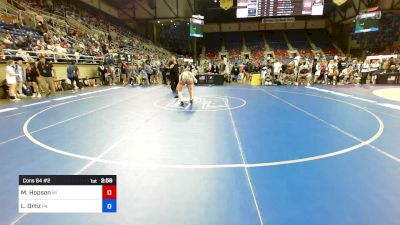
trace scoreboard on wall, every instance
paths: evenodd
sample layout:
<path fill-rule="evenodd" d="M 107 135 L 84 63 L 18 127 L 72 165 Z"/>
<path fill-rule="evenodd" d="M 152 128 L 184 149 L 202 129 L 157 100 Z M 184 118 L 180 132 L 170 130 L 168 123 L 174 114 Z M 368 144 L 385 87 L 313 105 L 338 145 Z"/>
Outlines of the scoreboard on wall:
<path fill-rule="evenodd" d="M 190 30 L 189 34 L 191 38 L 192 37 L 203 38 L 204 28 L 204 16 L 198 15 L 192 15 L 192 18 L 190 18 Z"/>
<path fill-rule="evenodd" d="M 237 0 L 237 18 L 267 17 L 288 16 L 315 15 L 323 15 L 324 0 Z"/>
<path fill-rule="evenodd" d="M 117 179 L 116 175 L 19 175 L 19 212 L 22 213 L 117 213 Z"/>

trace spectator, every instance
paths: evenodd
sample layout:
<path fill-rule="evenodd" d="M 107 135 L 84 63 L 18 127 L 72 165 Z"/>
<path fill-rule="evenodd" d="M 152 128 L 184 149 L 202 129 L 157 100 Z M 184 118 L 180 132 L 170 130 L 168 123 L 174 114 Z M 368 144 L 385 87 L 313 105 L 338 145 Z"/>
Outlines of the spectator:
<path fill-rule="evenodd" d="M 25 72 L 24 67 L 23 69 L 23 64 L 22 60 L 18 60 L 17 63 L 14 68 L 15 68 L 16 77 L 17 81 L 17 97 L 26 97 L 24 93 L 23 92 L 23 86 L 26 79 Z"/>
<path fill-rule="evenodd" d="M 135 86 L 135 84 L 139 83 L 139 75 L 137 71 L 137 67 L 138 66 L 134 65 L 132 66 L 131 66 L 128 73 L 129 77 L 129 82 L 131 86 Z"/>
<path fill-rule="evenodd" d="M 123 87 L 124 86 L 128 84 L 128 74 L 129 70 L 128 66 L 126 62 L 124 62 L 121 64 L 121 68 L 120 69 L 123 83 Z"/>
<path fill-rule="evenodd" d="M 18 49 L 16 55 L 16 57 L 21 58 L 25 61 L 28 62 L 33 61 L 33 58 L 26 52 L 21 49 Z"/>
<path fill-rule="evenodd" d="M 115 72 L 114 65 L 110 64 L 108 64 L 107 69 L 106 78 L 108 81 L 108 83 L 110 86 L 115 85 Z"/>
<path fill-rule="evenodd" d="M 46 90 L 46 97 L 47 97 L 51 94 L 55 94 L 55 90 L 54 79 L 56 78 L 56 74 L 55 70 L 53 66 L 49 61 L 48 63 L 46 59 L 44 56 L 40 56 L 39 62 L 37 66 L 37 71 L 40 77 L 41 84 L 42 88 L 42 90 Z"/>
<path fill-rule="evenodd" d="M 210 69 L 209 72 L 213 74 L 219 74 L 219 67 L 215 64 L 213 64 Z"/>
<path fill-rule="evenodd" d="M 351 83 L 352 77 L 352 66 L 350 65 L 348 65 L 348 67 L 342 70 L 343 71 L 339 74 L 338 81 L 339 82 L 342 84 L 349 84 L 350 81 Z"/>
<path fill-rule="evenodd" d="M 365 60 L 361 67 L 361 77 L 360 84 L 366 84 L 366 81 L 369 74 L 370 69 L 370 65 L 369 60 Z"/>
<path fill-rule="evenodd" d="M 150 60 L 146 60 L 145 64 L 144 65 L 144 69 L 147 75 L 148 79 L 149 82 L 152 83 L 154 82 L 153 78 L 154 74 L 153 76 L 153 70 L 150 64 Z"/>
<path fill-rule="evenodd" d="M 111 45 L 112 41 L 112 38 L 111 33 L 108 33 L 108 38 L 107 36 L 108 40 L 108 44 Z"/>
<path fill-rule="evenodd" d="M 39 78 L 36 67 L 34 62 L 31 62 L 26 64 L 26 76 L 28 85 L 33 88 L 33 92 L 34 92 L 32 97 L 35 98 L 41 98 L 41 96 L 38 85 L 38 80 Z"/>
<path fill-rule="evenodd" d="M 24 27 L 26 23 L 25 20 L 24 16 L 22 15 L 22 11 L 20 10 L 18 10 L 18 22 L 20 27 Z"/>
<path fill-rule="evenodd" d="M 42 26 L 44 23 L 44 19 L 42 15 L 41 14 L 37 14 L 35 17 L 36 20 L 39 26 Z"/>
<path fill-rule="evenodd" d="M 79 81 L 79 69 L 76 64 L 75 61 L 72 60 L 70 64 L 67 68 L 67 75 L 71 82 L 71 84 L 73 89 L 78 89 L 83 90 L 83 88 Z M 74 83 L 75 81 L 76 85 L 75 87 Z"/>
<path fill-rule="evenodd" d="M 100 65 L 98 67 L 98 72 L 100 79 L 101 85 L 105 85 L 106 81 L 106 76 L 107 68 L 105 67 L 103 62 L 100 62 Z"/>
<path fill-rule="evenodd" d="M 15 73 L 14 64 L 15 64 L 14 61 L 10 60 L 7 61 L 6 72 L 6 80 L 8 87 L 8 93 L 11 100 L 21 100 L 16 96 L 17 78 L 17 74 Z"/>
<path fill-rule="evenodd" d="M 311 72 L 306 62 L 304 62 L 300 65 L 299 69 L 299 73 L 297 81 L 297 85 L 299 85 L 303 78 L 306 82 L 307 86 L 310 86 L 310 84 L 312 77 Z"/>
<path fill-rule="evenodd" d="M 313 82 L 316 83 L 316 82 L 324 79 L 324 75 L 321 71 L 322 67 L 321 62 L 314 62 L 313 66 L 313 70 L 315 70 L 314 75 L 314 77 Z"/>
<path fill-rule="evenodd" d="M 140 73 L 139 71 L 139 74 L 141 78 L 141 84 L 144 85 L 150 85 L 150 84 L 149 80 L 148 75 L 143 66 L 142 65 L 139 69 Z"/>
<path fill-rule="evenodd" d="M 233 81 L 237 81 L 238 80 L 239 72 L 240 74 L 240 69 L 237 63 L 235 63 L 235 64 L 232 68 L 231 73 L 233 76 Z"/>
<path fill-rule="evenodd" d="M 3 41 L 2 39 L 3 44 L 7 47 L 5 48 L 14 48 L 14 49 L 16 48 L 13 41 L 12 42 L 12 38 L 10 34 L 9 33 L 5 33 L 4 35 L 3 33 L 3 39 L 2 37 Z"/>
<path fill-rule="evenodd" d="M 5 51 L 4 53 L 5 46 L 2 42 L 0 45 L 0 58 L 1 56 L 0 60 L 5 60 L 6 56 L 5 58 Z"/>
<path fill-rule="evenodd" d="M 162 83 L 166 85 L 167 83 L 167 77 L 168 71 L 167 66 L 163 64 L 161 67 L 162 81 Z"/>

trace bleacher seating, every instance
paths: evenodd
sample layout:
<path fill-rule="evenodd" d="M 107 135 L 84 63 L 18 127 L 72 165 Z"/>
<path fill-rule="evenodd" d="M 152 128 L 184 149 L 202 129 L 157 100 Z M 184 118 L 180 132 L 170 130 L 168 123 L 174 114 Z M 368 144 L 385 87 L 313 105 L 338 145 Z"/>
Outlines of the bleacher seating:
<path fill-rule="evenodd" d="M 282 58 L 289 57 L 289 54 L 287 50 L 289 49 L 283 34 L 281 31 L 269 31 L 265 33 L 266 36 L 266 40 L 271 50 L 272 49 L 273 50 L 276 58 Z"/>
<path fill-rule="evenodd" d="M 252 58 L 255 59 L 260 59 L 264 57 L 264 51 L 251 51 Z"/>
<path fill-rule="evenodd" d="M 68 1 L 59 1 L 56 10 L 47 7 L 37 6 L 38 2 L 12 1 L 13 5 L 6 2 L 1 3 L 2 9 L 6 9 L 6 12 L 0 11 L 1 16 L 0 32 L 3 43 L 5 46 L 1 48 L 1 53 L 5 55 L 5 59 L 10 58 L 21 58 L 26 61 L 31 61 L 42 55 L 55 62 L 76 59 L 76 61 L 94 63 L 103 60 L 106 54 L 113 54 L 118 51 L 122 50 L 126 53 L 132 53 L 135 60 L 144 60 L 151 56 L 166 57 L 170 54 L 165 50 L 155 45 L 148 40 L 138 35 L 128 28 L 119 20 L 113 20 L 105 16 L 106 13 L 99 13 L 100 10 L 87 5 L 85 5 L 93 10 L 79 10 L 83 6 L 78 6 Z M 28 18 L 31 23 L 24 23 L 20 16 L 20 12 L 25 19 Z M 107 36 L 110 33 L 113 39 L 108 43 Z M 66 23 L 70 20 L 77 21 L 78 24 Z M 57 13 L 61 8 L 63 13 Z M 19 18 L 17 19 L 6 19 L 8 18 Z"/>
<path fill-rule="evenodd" d="M 325 30 L 321 30 L 317 29 L 319 30 L 310 30 L 309 33 L 310 34 L 310 38 L 312 41 L 318 48 L 323 49 L 331 49 L 335 48 L 331 42 L 329 37 Z"/>
<path fill-rule="evenodd" d="M 264 35 L 260 32 L 246 32 L 245 35 L 246 41 L 246 45 L 248 49 L 251 53 L 253 59 L 259 59 L 264 57 L 265 46 L 263 36 Z"/>
<path fill-rule="evenodd" d="M 340 52 L 335 48 L 324 48 L 326 49 L 322 49 L 323 53 L 328 56 L 331 56 L 340 55 Z"/>
<path fill-rule="evenodd" d="M 217 57 L 219 52 L 221 51 L 221 37 L 219 33 L 206 33 L 204 36 L 204 40 L 206 48 L 206 57 L 210 59 L 213 59 Z"/>
<path fill-rule="evenodd" d="M 242 33 L 240 32 L 228 32 L 224 34 L 225 43 L 225 47 L 227 51 L 234 51 L 236 50 L 241 51 L 242 49 Z"/>
<path fill-rule="evenodd" d="M 16 38 L 20 36 L 25 37 L 30 34 L 32 38 L 36 39 L 36 40 L 41 38 L 42 36 L 41 34 L 40 36 L 36 29 L 31 28 L 27 27 L 18 27 L 14 24 L 11 24 L 3 22 L 0 21 L 0 33 L 8 33 L 14 38 Z"/>
<path fill-rule="evenodd" d="M 247 48 L 251 51 L 263 51 L 265 50 L 265 46 L 262 34 L 261 32 L 246 32 L 245 35 L 246 40 L 246 44 Z"/>
<path fill-rule="evenodd" d="M 310 30 L 308 31 L 310 38 L 315 45 L 323 51 L 325 55 L 333 56 L 335 55 L 339 55 L 341 54 L 339 50 L 333 45 L 326 31 L 324 30 Z"/>
<path fill-rule="evenodd" d="M 263 35 L 265 35 L 265 40 L 269 47 L 274 52 L 274 56 L 283 60 L 292 58 L 291 57 L 287 41 L 290 43 L 293 48 L 298 51 L 300 56 L 308 58 L 313 58 L 315 57 L 312 46 L 307 36 L 308 34 L 311 40 L 311 41 L 315 43 L 316 47 L 322 51 L 325 55 L 329 56 L 342 55 L 341 51 L 334 46 L 329 37 L 327 31 L 320 29 L 316 30 L 308 30 L 307 32 L 302 30 L 276 31 L 266 31 L 264 34 L 259 32 L 233 32 L 223 33 L 225 40 L 225 45 L 228 55 L 231 60 L 236 60 L 241 54 L 241 36 L 244 35 L 245 39 L 245 44 L 251 55 L 251 59 L 263 59 L 265 56 L 265 45 Z M 205 36 L 205 43 L 207 47 L 206 57 L 212 59 L 216 59 L 221 48 L 219 42 L 214 40 L 219 40 L 220 36 L 219 33 L 207 33 Z M 287 39 L 285 37 L 285 33 L 282 32 L 286 32 Z M 212 51 L 212 49 L 216 49 L 218 51 Z"/>
<path fill-rule="evenodd" d="M 181 52 L 188 48 L 189 38 L 187 34 L 186 36 L 185 30 L 187 27 L 186 22 L 177 21 L 172 24 L 163 26 L 163 28 L 160 33 L 160 41 L 163 46 L 166 46 L 173 51 L 179 51 Z"/>
<path fill-rule="evenodd" d="M 266 40 L 269 46 L 272 50 L 288 50 L 288 46 L 285 40 L 283 33 L 280 31 L 270 31 L 266 33 Z"/>
<path fill-rule="evenodd" d="M 241 53 L 241 51 L 237 50 L 230 50 L 229 53 L 229 59 L 236 59 L 240 57 Z"/>
<path fill-rule="evenodd" d="M 210 51 L 206 53 L 206 58 L 209 59 L 217 59 L 218 55 L 218 53 L 216 52 Z"/>
<path fill-rule="evenodd" d="M 275 58 L 289 58 L 289 54 L 287 50 L 283 50 L 277 49 L 275 51 L 274 49 Z"/>
<path fill-rule="evenodd" d="M 313 58 L 314 56 L 313 52 L 309 49 L 301 49 L 299 50 L 300 56 L 309 58 Z"/>
<path fill-rule="evenodd" d="M 291 30 L 287 31 L 287 37 L 290 43 L 294 49 L 312 49 L 312 48 L 307 39 L 306 35 L 303 30 Z"/>

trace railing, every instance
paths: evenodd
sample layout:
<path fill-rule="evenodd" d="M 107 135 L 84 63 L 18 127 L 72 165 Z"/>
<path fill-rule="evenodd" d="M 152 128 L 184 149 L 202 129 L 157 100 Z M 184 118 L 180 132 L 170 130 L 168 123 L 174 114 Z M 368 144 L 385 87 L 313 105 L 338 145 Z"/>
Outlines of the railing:
<path fill-rule="evenodd" d="M 49 13 L 42 10 L 38 10 L 27 5 L 25 6 L 26 10 L 21 10 L 22 15 L 27 18 L 30 18 L 33 23 L 34 28 L 35 27 L 37 26 L 36 15 L 40 13 L 43 17 L 43 18 L 47 20 L 51 19 L 52 23 L 47 25 L 54 30 L 54 28 L 56 25 L 56 23 L 60 23 L 61 26 L 65 26 L 66 24 L 63 17 L 61 16 Z M 15 6 L 21 5 L 19 3 L 14 0 L 12 0 L 10 4 L 6 2 L 1 2 L 0 0 L 0 6 L 6 10 L 6 12 L 10 12 L 9 11 L 17 17 L 20 10 Z"/>
<path fill-rule="evenodd" d="M 65 54 L 61 54 L 54 52 L 52 53 L 46 53 L 47 56 L 45 58 L 50 61 L 55 62 L 65 63 L 74 60 L 78 63 L 84 63 L 97 64 L 104 61 L 104 57 L 89 56 L 85 55 Z M 9 49 L 4 49 L 4 52 L 9 54 L 0 55 L 0 59 L 3 61 L 8 58 L 9 59 L 22 59 L 27 62 L 33 62 L 39 60 L 39 55 L 43 54 L 42 53 L 33 51 L 27 51 L 19 52 L 19 50 Z"/>
<path fill-rule="evenodd" d="M 36 15 L 38 14 L 42 15 L 45 20 L 51 20 L 52 24 L 48 24 L 49 28 L 50 27 L 54 32 L 57 25 L 61 25 L 58 27 L 63 27 L 67 25 L 68 24 L 67 22 L 68 16 L 63 14 L 52 13 L 32 7 L 26 4 L 24 6 L 26 10 L 25 9 L 24 13 L 28 14 L 32 17 L 35 24 L 35 28 L 37 26 Z M 20 5 L 17 1 L 13 0 L 11 0 L 11 4 L 7 4 L 14 6 L 12 7 L 20 6 Z M 78 25 L 74 24 L 69 24 L 71 27 L 80 30 L 82 29 L 82 27 Z M 86 32 L 90 31 L 90 29 L 87 29 Z M 18 10 L 17 8 L 14 10 Z"/>
<path fill-rule="evenodd" d="M 68 19 L 66 10 L 65 15 L 60 15 L 54 14 L 41 10 L 31 7 L 28 5 L 24 5 L 26 11 L 21 11 L 25 18 L 30 18 L 34 22 L 35 28 L 37 25 L 36 16 L 38 13 L 42 15 L 44 19 L 49 20 L 50 18 L 53 24 L 48 24 L 49 28 L 53 29 L 53 31 L 56 31 L 55 27 L 62 27 L 68 24 L 66 20 Z M 0 1 L 0 7 L 4 9 L 8 13 L 13 14 L 17 16 L 20 10 L 14 6 L 21 5 L 15 0 L 11 0 L 11 4 L 4 1 Z M 75 25 L 77 24 L 69 24 L 71 28 L 82 30 L 83 24 Z M 149 49 L 154 48 L 153 43 L 149 44 L 150 43 L 143 43 L 144 46 L 148 46 Z M 84 27 L 86 31 L 90 33 L 95 31 L 93 29 Z M 138 46 L 134 47 L 134 49 L 142 49 Z M 125 35 L 121 35 L 128 39 L 133 37 L 126 37 Z M 96 33 L 99 32 L 103 32 L 105 31 L 100 31 L 96 29 Z M 143 39 L 140 37 L 135 35 L 136 38 Z M 52 54 L 57 56 L 57 53 Z M 92 26 L 91 23 L 87 25 Z M 60 24 L 62 26 L 56 26 Z M 73 37 L 71 38 L 76 41 Z M 68 42 L 71 43 L 70 39 Z M 79 21 L 73 20 L 77 22 Z M 62 54 L 65 55 L 67 54 Z"/>
<path fill-rule="evenodd" d="M 64 15 L 61 15 L 56 13 L 52 13 L 39 9 L 32 7 L 27 4 L 24 4 L 25 11 L 30 11 L 42 14 L 43 15 L 50 17 L 54 17 L 58 19 L 63 19 L 64 17 Z M 11 5 L 17 8 L 17 6 L 23 6 L 20 3 L 15 0 L 11 0 Z"/>
<path fill-rule="evenodd" d="M 19 10 L 13 6 L 9 4 L 6 2 L 0 1 L 0 8 L 2 8 L 3 9 L 5 13 L 14 17 L 18 18 Z M 34 24 L 36 27 L 36 23 L 35 18 L 33 15 L 30 15 L 25 12 L 21 12 L 25 18 L 29 18 Z"/>

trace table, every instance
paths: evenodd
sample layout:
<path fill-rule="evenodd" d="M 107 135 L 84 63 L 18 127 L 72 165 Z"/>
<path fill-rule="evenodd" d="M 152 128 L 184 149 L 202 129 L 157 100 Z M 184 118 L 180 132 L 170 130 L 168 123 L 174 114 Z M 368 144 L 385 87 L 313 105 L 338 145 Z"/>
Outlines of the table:
<path fill-rule="evenodd" d="M 376 81 L 375 83 L 378 84 L 400 84 L 400 74 L 399 72 L 383 73 L 377 72 L 372 74 L 377 76 Z"/>
<path fill-rule="evenodd" d="M 197 85 L 224 85 L 224 75 L 223 75 L 206 74 L 202 75 L 197 75 L 196 78 L 198 81 Z"/>

